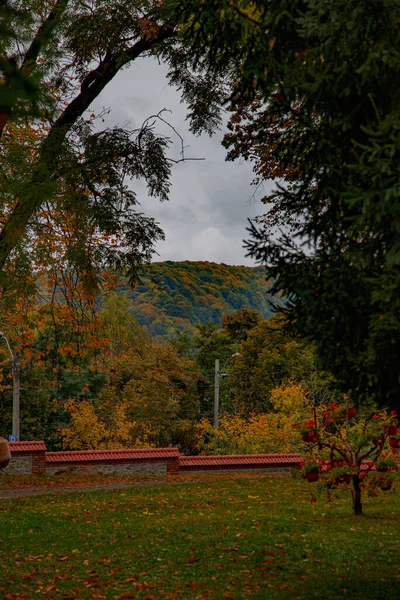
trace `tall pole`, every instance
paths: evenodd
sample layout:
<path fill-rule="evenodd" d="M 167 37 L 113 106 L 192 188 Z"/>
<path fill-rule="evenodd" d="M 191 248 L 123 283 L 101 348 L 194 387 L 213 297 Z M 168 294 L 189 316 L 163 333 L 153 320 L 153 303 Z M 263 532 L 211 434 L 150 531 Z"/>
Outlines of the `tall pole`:
<path fill-rule="evenodd" d="M 219 359 L 215 359 L 215 369 L 214 392 L 214 428 L 217 429 L 218 427 L 219 401 L 219 388 L 220 380 L 219 363 Z"/>
<path fill-rule="evenodd" d="M 13 409 L 12 430 L 12 434 L 18 442 L 20 438 L 20 371 L 18 357 L 19 356 L 15 355 L 12 362 L 13 386 Z"/>
<path fill-rule="evenodd" d="M 20 370 L 18 358 L 18 355 L 13 353 L 11 347 L 7 338 L 3 332 L 0 332 L 0 337 L 4 339 L 6 343 L 11 356 L 12 362 L 13 390 L 13 406 L 12 429 L 12 435 L 15 436 L 16 441 L 19 441 L 20 433 Z"/>

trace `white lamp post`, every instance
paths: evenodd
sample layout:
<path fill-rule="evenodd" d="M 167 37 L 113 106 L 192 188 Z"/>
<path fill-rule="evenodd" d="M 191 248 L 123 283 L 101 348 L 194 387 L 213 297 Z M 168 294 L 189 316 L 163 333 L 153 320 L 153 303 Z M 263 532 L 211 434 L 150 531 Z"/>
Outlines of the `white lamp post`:
<path fill-rule="evenodd" d="M 0 337 L 4 339 L 6 343 L 10 353 L 12 361 L 13 390 L 13 407 L 12 430 L 12 434 L 15 439 L 15 441 L 19 441 L 20 435 L 19 429 L 20 423 L 20 371 L 19 367 L 18 356 L 12 352 L 11 347 L 7 338 L 3 332 L 0 332 Z"/>

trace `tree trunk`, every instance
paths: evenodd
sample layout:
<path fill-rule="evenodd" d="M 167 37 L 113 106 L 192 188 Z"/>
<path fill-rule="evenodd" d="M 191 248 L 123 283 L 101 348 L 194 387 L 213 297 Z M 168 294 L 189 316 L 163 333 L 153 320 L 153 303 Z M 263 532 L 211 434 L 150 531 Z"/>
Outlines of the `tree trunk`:
<path fill-rule="evenodd" d="M 360 479 L 358 474 L 353 475 L 353 488 L 352 492 L 353 502 L 354 515 L 358 515 L 362 514 L 361 491 L 360 484 Z"/>

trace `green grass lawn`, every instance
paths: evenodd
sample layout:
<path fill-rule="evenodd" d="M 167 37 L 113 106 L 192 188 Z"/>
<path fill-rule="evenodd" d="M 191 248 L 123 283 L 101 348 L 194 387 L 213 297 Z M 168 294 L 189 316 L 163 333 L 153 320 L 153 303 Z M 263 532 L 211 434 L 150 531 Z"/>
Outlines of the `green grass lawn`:
<path fill-rule="evenodd" d="M 400 481 L 394 491 L 380 493 L 378 497 L 364 499 L 364 516 L 352 516 L 349 492 L 344 490 L 328 504 L 322 491 L 316 503 L 310 503 L 310 484 L 288 477 L 254 476 L 239 475 L 226 477 L 220 475 L 169 485 L 158 484 L 115 491 L 86 492 L 2 500 L 0 507 L 0 536 L 1 542 L 0 599 L 71 598 L 134 598 L 150 600 L 154 598 L 233 599 L 247 598 L 274 599 L 299 598 L 400 600 Z"/>

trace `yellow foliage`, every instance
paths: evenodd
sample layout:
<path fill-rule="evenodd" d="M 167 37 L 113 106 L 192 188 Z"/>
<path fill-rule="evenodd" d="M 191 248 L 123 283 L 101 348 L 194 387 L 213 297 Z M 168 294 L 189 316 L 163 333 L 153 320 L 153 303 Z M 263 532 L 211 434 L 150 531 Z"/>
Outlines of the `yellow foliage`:
<path fill-rule="evenodd" d="M 193 447 L 193 422 L 197 414 L 196 382 L 197 374 L 193 363 L 185 358 L 179 357 L 171 346 L 159 344 L 145 336 L 138 336 L 129 351 L 109 359 L 110 377 L 95 403 L 73 400 L 68 401 L 66 409 L 71 415 L 69 424 L 62 432 L 65 447 L 69 449 L 109 449 L 127 447 L 145 447 L 174 445 L 178 443 L 184 448 Z"/>
<path fill-rule="evenodd" d="M 272 390 L 270 399 L 275 411 L 285 413 L 283 414 L 290 415 L 296 413 L 298 418 L 305 413 L 305 408 L 307 405 L 307 398 L 306 393 L 301 384 L 287 383 Z"/>
<path fill-rule="evenodd" d="M 65 408 L 70 414 L 70 422 L 68 426 L 62 430 L 63 443 L 65 448 L 71 450 L 86 450 L 98 448 L 100 443 L 106 436 L 106 427 L 99 419 L 95 412 L 92 404 L 88 401 L 78 401 L 74 399 L 69 399 L 66 403 Z"/>
<path fill-rule="evenodd" d="M 300 445 L 300 435 L 294 427 L 296 418 L 276 413 L 254 415 L 248 419 L 237 416 L 225 416 L 220 419 L 218 431 L 204 418 L 196 427 L 198 450 L 207 454 L 217 453 L 222 454 L 253 454 L 298 452 Z"/>
<path fill-rule="evenodd" d="M 106 420 L 98 416 L 93 405 L 90 401 L 78 401 L 73 399 L 69 399 L 64 408 L 70 413 L 70 423 L 61 431 L 65 449 L 74 450 L 97 449 L 113 449 L 125 447 L 147 447 L 151 446 L 146 436 L 146 431 L 140 440 L 132 438 L 132 431 L 135 427 L 136 423 L 130 420 L 127 416 L 127 404 L 122 402 L 114 406 L 112 412 L 111 417 Z"/>
<path fill-rule="evenodd" d="M 290 382 L 272 390 L 271 399 L 274 408 L 274 412 L 253 415 L 247 419 L 239 416 L 231 415 L 222 416 L 219 421 L 219 427 L 217 432 L 209 421 L 204 419 L 197 425 L 196 429 L 198 450 L 205 453 L 234 454 L 298 452 L 302 446 L 299 431 L 294 427 L 300 418 L 307 415 L 308 407 L 308 402 L 305 390 L 299 385 Z"/>

